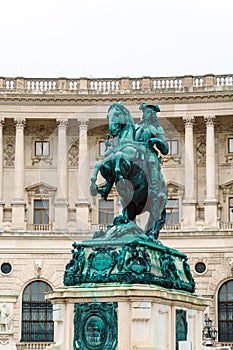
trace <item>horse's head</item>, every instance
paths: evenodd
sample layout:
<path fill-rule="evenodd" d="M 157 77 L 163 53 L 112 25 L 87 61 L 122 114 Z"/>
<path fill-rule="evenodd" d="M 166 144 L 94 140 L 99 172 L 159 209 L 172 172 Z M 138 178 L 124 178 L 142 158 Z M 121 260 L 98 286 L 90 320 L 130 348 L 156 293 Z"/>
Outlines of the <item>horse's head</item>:
<path fill-rule="evenodd" d="M 134 129 L 134 121 L 130 113 L 127 108 L 122 105 L 121 103 L 115 102 L 109 108 L 107 117 L 109 121 L 109 132 L 113 137 L 121 135 L 123 130 L 126 128 L 127 130 L 130 129 Z"/>

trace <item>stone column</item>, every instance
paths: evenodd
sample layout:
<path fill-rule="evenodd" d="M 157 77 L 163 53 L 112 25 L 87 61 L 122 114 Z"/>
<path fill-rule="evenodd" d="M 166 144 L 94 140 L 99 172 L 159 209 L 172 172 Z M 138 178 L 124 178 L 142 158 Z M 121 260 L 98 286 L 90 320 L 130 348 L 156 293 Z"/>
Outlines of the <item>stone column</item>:
<path fill-rule="evenodd" d="M 54 207 L 55 205 L 55 225 L 54 230 L 57 231 L 63 230 L 67 230 L 68 214 L 67 190 L 67 138 L 66 131 L 68 122 L 65 118 L 65 120 L 57 120 L 58 132 L 57 156 L 57 193 L 55 202 Z"/>
<path fill-rule="evenodd" d="M 3 231 L 3 211 L 4 207 L 3 196 L 3 132 L 4 118 L 1 118 L 0 121 L 0 232 Z"/>
<path fill-rule="evenodd" d="M 88 144 L 88 140 L 87 135 L 89 120 L 87 119 L 78 119 L 79 129 L 79 159 L 78 182 L 78 199 L 76 203 L 76 212 L 77 228 L 80 230 L 89 230 L 89 221 L 88 223 L 89 215 L 89 199 L 90 177 L 89 163 Z"/>
<path fill-rule="evenodd" d="M 183 228 L 195 228 L 195 208 L 196 204 L 195 197 L 195 192 L 194 169 L 194 152 L 193 129 L 193 125 L 195 121 L 194 116 L 188 116 L 183 118 L 185 125 L 185 197 L 183 201 Z"/>
<path fill-rule="evenodd" d="M 215 147 L 214 123 L 215 116 L 208 116 L 204 117 L 206 124 L 206 198 L 204 202 L 205 208 L 205 228 L 218 228 L 217 211 L 216 187 L 216 170 Z"/>
<path fill-rule="evenodd" d="M 15 153 L 15 166 L 14 170 L 15 174 L 14 178 L 14 187 L 15 197 L 12 203 L 12 229 L 17 230 L 25 230 L 25 210 L 24 189 L 24 135 L 25 119 L 19 118 L 15 118 L 16 130 Z"/>

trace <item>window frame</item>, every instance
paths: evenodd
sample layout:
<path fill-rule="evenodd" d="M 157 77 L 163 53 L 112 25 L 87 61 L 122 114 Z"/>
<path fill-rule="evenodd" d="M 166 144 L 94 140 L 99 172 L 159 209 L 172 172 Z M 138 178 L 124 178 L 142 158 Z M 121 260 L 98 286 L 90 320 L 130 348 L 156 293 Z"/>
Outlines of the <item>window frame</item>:
<path fill-rule="evenodd" d="M 33 225 L 48 225 L 50 222 L 50 206 L 49 199 L 47 198 L 34 198 L 33 201 Z M 35 217 L 36 212 L 39 212 L 40 223 L 36 223 L 35 221 L 36 215 Z M 39 207 L 38 208 L 35 204 L 35 202 L 42 202 L 42 205 Z M 47 202 L 47 206 L 44 206 L 44 203 Z M 44 219 L 47 217 L 47 220 Z M 46 217 L 45 215 L 46 212 Z M 46 221 L 48 222 L 43 222 Z"/>
<path fill-rule="evenodd" d="M 112 215 L 112 219 L 113 221 L 114 215 L 114 199 L 109 199 L 106 201 L 102 199 L 99 199 L 98 206 L 99 206 L 98 215 L 98 224 L 101 225 L 105 225 L 112 224 L 112 222 L 111 223 L 108 217 L 110 215 L 108 214 Z M 107 203 L 105 202 L 110 202 L 112 203 L 112 207 L 111 208 L 106 206 L 107 207 L 101 207 L 101 203 Z M 100 218 L 101 212 L 105 213 L 104 214 L 104 219 L 102 223 L 101 221 L 101 216 Z M 110 213 L 110 212 L 112 208 L 112 212 Z M 101 210 L 102 208 L 102 212 Z"/>
<path fill-rule="evenodd" d="M 179 154 L 179 140 L 177 139 L 169 139 L 167 140 L 169 147 L 169 151 L 167 155 L 172 157 L 173 156 L 178 156 Z M 177 152 L 175 153 L 172 152 L 173 146 L 172 148 L 172 143 L 173 143 L 176 142 L 176 146 Z"/>
<path fill-rule="evenodd" d="M 232 293 L 230 294 L 233 294 L 233 279 L 230 279 L 221 284 L 221 285 L 218 291 L 217 296 L 217 305 L 218 325 L 218 341 L 221 342 L 233 342 L 233 297 L 230 301 L 228 298 L 229 293 L 228 291 L 228 287 L 231 282 L 232 288 Z M 223 318 L 225 315 L 225 319 L 221 320 L 220 313 L 221 311 L 220 304 L 224 305 L 225 311 Z M 224 295 L 226 296 L 225 300 L 220 301 L 220 295 L 223 289 L 224 287 L 225 289 L 225 293 L 222 293 L 223 297 Z M 229 324 L 231 324 L 232 331 L 231 332 L 231 338 L 229 338 L 229 333 L 228 328 L 229 330 Z M 221 323 L 225 323 L 225 332 L 221 330 Z M 228 316 L 229 316 L 229 311 L 231 311 L 231 320 Z M 225 336 L 227 338 L 222 338 Z M 230 305 L 231 309 L 229 307 Z"/>
<path fill-rule="evenodd" d="M 166 225 L 179 225 L 180 217 L 180 202 L 178 197 L 170 197 L 169 199 L 168 197 L 167 204 L 165 209 L 166 211 L 166 215 L 167 213 L 167 211 L 170 210 L 170 214 L 169 218 L 170 216 L 169 223 L 167 220 L 167 214 L 166 216 Z M 173 222 L 173 220 L 171 221 L 170 219 L 174 217 L 174 214 L 172 213 L 176 208 L 177 210 L 177 220 L 178 218 L 177 222 Z M 172 200 L 177 202 L 177 207 L 168 206 L 169 201 L 171 201 Z"/>
<path fill-rule="evenodd" d="M 35 140 L 34 147 L 34 156 L 37 157 L 42 158 L 46 158 L 50 157 L 50 141 L 48 140 Z M 39 144 L 41 144 L 41 154 L 37 154 L 37 144 L 41 143 Z M 48 146 L 48 154 L 44 154 L 44 149 L 45 149 L 44 145 L 47 144 Z"/>
<path fill-rule="evenodd" d="M 227 137 L 227 154 L 232 155 L 233 155 L 233 137 Z M 232 141 L 232 151 L 230 151 L 230 141 Z"/>
<path fill-rule="evenodd" d="M 32 342 L 36 343 L 47 342 L 54 342 L 54 330 L 53 311 L 53 307 L 51 303 L 47 300 L 45 300 L 44 295 L 45 292 L 51 292 L 52 288 L 50 284 L 42 280 L 37 279 L 31 282 L 26 285 L 23 291 L 22 296 L 21 319 L 21 342 Z M 35 293 L 36 284 L 38 284 L 37 293 Z M 32 328 L 33 328 L 39 332 L 33 332 Z M 33 299 L 37 296 L 37 300 Z M 41 297 L 43 293 L 43 299 Z M 27 301 L 27 296 L 29 297 Z M 43 292 L 43 288 L 45 291 Z M 44 318 L 42 317 L 47 316 Z"/>

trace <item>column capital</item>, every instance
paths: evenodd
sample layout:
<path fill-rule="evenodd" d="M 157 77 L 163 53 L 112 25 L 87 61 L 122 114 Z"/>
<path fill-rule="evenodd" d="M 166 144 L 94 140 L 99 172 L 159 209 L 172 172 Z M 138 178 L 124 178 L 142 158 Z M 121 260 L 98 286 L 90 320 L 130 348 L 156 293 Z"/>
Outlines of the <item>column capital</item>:
<path fill-rule="evenodd" d="M 86 128 L 88 128 L 89 123 L 89 119 L 77 119 L 77 120 L 79 127 Z"/>
<path fill-rule="evenodd" d="M 183 120 L 185 124 L 185 127 L 193 127 L 193 126 L 195 122 L 195 117 L 191 115 L 190 115 L 183 117 Z"/>
<path fill-rule="evenodd" d="M 5 123 L 5 121 L 4 117 L 3 116 L 2 118 L 0 114 L 0 128 L 2 129 Z"/>
<path fill-rule="evenodd" d="M 67 127 L 68 125 L 68 119 L 56 119 L 57 126 L 60 127 Z"/>
<path fill-rule="evenodd" d="M 26 123 L 26 119 L 24 118 L 15 117 L 14 120 L 16 128 L 21 129 L 21 128 L 24 129 Z"/>
<path fill-rule="evenodd" d="M 204 119 L 206 123 L 206 126 L 214 126 L 216 117 L 213 115 L 207 115 L 209 116 L 204 116 Z"/>

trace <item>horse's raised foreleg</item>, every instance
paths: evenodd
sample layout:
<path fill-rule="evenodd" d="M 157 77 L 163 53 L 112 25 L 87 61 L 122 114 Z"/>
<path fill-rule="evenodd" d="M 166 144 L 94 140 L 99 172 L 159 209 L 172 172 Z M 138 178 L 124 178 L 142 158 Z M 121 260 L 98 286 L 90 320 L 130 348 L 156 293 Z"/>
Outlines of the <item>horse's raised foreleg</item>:
<path fill-rule="evenodd" d="M 123 152 L 120 151 L 116 153 L 115 158 L 115 172 L 116 180 L 119 181 L 123 180 L 123 177 L 121 169 L 121 161 L 123 158 Z"/>
<path fill-rule="evenodd" d="M 103 162 L 101 161 L 99 161 L 95 164 L 93 173 L 91 177 L 91 183 L 90 190 L 91 196 L 96 196 L 98 192 L 98 187 L 96 183 L 97 179 L 97 176 L 100 169 L 103 166 Z"/>

